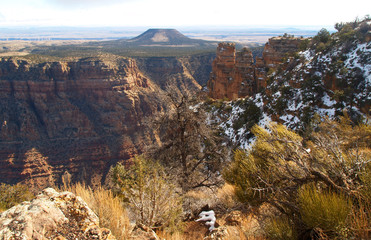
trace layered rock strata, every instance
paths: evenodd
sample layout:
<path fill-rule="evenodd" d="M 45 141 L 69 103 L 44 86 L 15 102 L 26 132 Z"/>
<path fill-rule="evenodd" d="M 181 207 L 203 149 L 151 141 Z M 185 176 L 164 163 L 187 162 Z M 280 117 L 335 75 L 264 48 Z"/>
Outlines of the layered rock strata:
<path fill-rule="evenodd" d="M 174 84 L 179 87 L 196 90 L 201 88 L 195 75 L 205 76 L 204 67 L 193 66 L 188 59 L 166 58 L 131 59 L 127 58 L 89 58 L 71 61 L 35 63 L 25 59 L 5 58 L 0 60 L 0 182 L 13 183 L 22 182 L 39 189 L 61 182 L 63 174 L 71 174 L 71 181 L 85 181 L 92 184 L 102 183 L 111 165 L 121 161 L 125 162 L 143 151 L 152 141 L 150 132 L 145 128 L 143 121 L 151 117 L 156 112 L 166 108 L 167 103 L 162 100 L 161 93 L 167 84 Z"/>
<path fill-rule="evenodd" d="M 218 99 L 227 98 L 232 100 L 241 97 L 251 96 L 261 89 L 266 87 L 267 73 L 270 68 L 274 68 L 283 63 L 283 58 L 289 54 L 298 50 L 302 39 L 300 38 L 284 37 L 274 37 L 276 38 L 271 38 L 265 46 L 262 57 L 258 57 L 254 60 L 252 52 L 248 49 L 244 48 L 236 53 L 235 44 L 231 43 L 220 43 L 217 48 L 216 57 L 212 64 L 212 72 L 208 82 L 209 96 Z"/>

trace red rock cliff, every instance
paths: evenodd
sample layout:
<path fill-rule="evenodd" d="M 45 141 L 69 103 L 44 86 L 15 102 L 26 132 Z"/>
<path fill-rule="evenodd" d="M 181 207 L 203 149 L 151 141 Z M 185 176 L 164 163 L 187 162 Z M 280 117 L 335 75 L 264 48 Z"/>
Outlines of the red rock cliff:
<path fill-rule="evenodd" d="M 238 52 L 236 52 L 234 43 L 219 43 L 216 54 L 216 57 L 212 65 L 212 72 L 208 82 L 209 96 L 213 98 L 219 99 L 223 98 L 234 99 L 241 97 L 251 96 L 261 89 L 266 87 L 267 73 L 267 69 L 271 68 L 275 68 L 282 63 L 284 57 L 288 54 L 297 51 L 302 40 L 301 38 L 283 37 L 270 38 L 264 49 L 262 58 L 257 57 L 255 64 L 252 53 L 249 49 L 245 48 Z"/>
<path fill-rule="evenodd" d="M 137 60 L 120 58 L 114 60 L 96 59 L 91 58 L 67 62 L 32 63 L 27 60 L 11 59 L 0 59 L 0 182 L 14 183 L 25 182 L 37 188 L 42 188 L 60 182 L 63 175 L 71 175 L 72 181 L 83 180 L 94 184 L 103 181 L 111 165 L 119 161 L 125 161 L 142 152 L 145 147 L 152 142 L 150 135 L 143 125 L 143 119 L 164 108 L 166 104 L 159 98 L 160 85 L 147 76 L 160 76 L 163 71 L 171 71 L 161 79 L 165 82 L 174 79 L 188 88 L 191 84 L 194 89 L 201 88 L 184 65 L 184 61 L 169 61 L 159 69 L 153 69 L 145 73 L 137 65 Z M 155 62 L 148 60 L 147 65 Z"/>

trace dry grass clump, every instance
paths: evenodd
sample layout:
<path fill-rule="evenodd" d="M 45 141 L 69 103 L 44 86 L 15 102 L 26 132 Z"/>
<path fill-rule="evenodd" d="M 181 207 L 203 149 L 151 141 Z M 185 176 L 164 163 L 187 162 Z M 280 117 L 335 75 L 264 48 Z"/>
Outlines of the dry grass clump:
<path fill-rule="evenodd" d="M 182 240 L 186 239 L 189 240 L 193 240 L 204 239 L 204 234 L 199 232 L 198 229 L 195 229 L 190 232 L 180 232 L 170 233 L 165 231 L 161 231 L 157 232 L 157 236 L 161 239 L 172 240 Z M 185 224 L 188 226 L 189 224 L 190 223 Z"/>
<path fill-rule="evenodd" d="M 235 195 L 235 187 L 232 185 L 227 183 L 222 186 L 222 187 L 218 189 L 217 193 L 217 197 L 221 203 L 225 205 L 228 208 L 233 208 L 237 206 L 235 205 L 240 205 L 240 204 L 236 196 Z"/>
<path fill-rule="evenodd" d="M 76 195 L 81 197 L 94 212 L 96 213 L 100 220 L 100 226 L 107 228 L 111 230 L 113 235 L 118 239 L 129 239 L 130 235 L 130 223 L 127 214 L 126 210 L 123 206 L 119 198 L 115 197 L 111 191 L 107 190 L 100 186 L 94 189 L 88 187 L 80 183 L 70 186 L 64 186 L 61 190 L 73 192 Z"/>

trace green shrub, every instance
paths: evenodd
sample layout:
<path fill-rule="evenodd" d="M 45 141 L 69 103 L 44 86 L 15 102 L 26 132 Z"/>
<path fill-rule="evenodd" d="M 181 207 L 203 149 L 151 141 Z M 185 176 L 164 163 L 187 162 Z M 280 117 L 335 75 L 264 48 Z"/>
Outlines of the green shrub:
<path fill-rule="evenodd" d="M 343 42 L 349 41 L 355 38 L 355 30 L 348 24 L 347 24 L 342 27 L 340 32 L 338 34 L 340 41 Z"/>
<path fill-rule="evenodd" d="M 321 191 L 316 188 L 313 183 L 308 185 L 305 185 L 299 190 L 298 197 L 301 215 L 303 220 L 306 225 L 312 229 L 319 228 L 327 232 L 341 232 L 340 230 L 344 228 L 347 218 L 351 211 L 352 205 L 351 201 L 342 195 L 336 193 L 329 190 L 325 190 Z"/>
<path fill-rule="evenodd" d="M 315 41 L 318 41 L 323 43 L 327 43 L 331 38 L 331 36 L 328 30 L 324 28 L 322 28 L 314 38 Z"/>
<path fill-rule="evenodd" d="M 241 101 L 238 105 L 243 108 L 244 108 L 244 111 L 240 114 L 238 119 L 233 122 L 233 128 L 236 132 L 237 131 L 244 126 L 245 126 L 247 130 L 248 130 L 258 123 L 262 115 L 260 108 L 253 102 L 253 101 L 250 100 L 246 101 Z M 251 133 L 248 137 L 252 137 Z"/>
<path fill-rule="evenodd" d="M 317 54 L 318 52 L 322 52 L 325 51 L 326 47 L 326 44 L 322 42 L 321 42 L 317 45 L 316 50 Z"/>
<path fill-rule="evenodd" d="M 28 201 L 35 197 L 34 196 L 29 190 L 27 186 L 22 184 L 13 185 L 9 185 L 4 183 L 1 183 L 0 188 L 0 212 L 12 207 L 24 201 Z"/>
<path fill-rule="evenodd" d="M 170 231 L 176 230 L 177 225 L 179 222 L 182 211 L 182 203 L 181 199 L 175 191 L 175 186 L 169 182 L 162 166 L 157 162 L 148 160 L 141 156 L 139 156 L 134 159 L 134 163 L 128 170 L 120 164 L 116 165 L 113 169 L 113 175 L 114 181 L 119 187 L 119 193 L 129 205 L 135 215 L 137 223 L 140 223 L 152 228 L 157 228 L 161 227 L 166 228 Z"/>
<path fill-rule="evenodd" d="M 299 45 L 299 49 L 300 51 L 304 51 L 307 50 L 307 49 L 309 45 L 310 41 L 309 39 L 305 39 L 301 41 Z"/>

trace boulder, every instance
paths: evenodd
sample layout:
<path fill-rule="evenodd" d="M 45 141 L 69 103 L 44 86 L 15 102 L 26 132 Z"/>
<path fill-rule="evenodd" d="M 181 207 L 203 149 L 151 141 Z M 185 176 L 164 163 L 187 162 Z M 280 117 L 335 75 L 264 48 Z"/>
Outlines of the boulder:
<path fill-rule="evenodd" d="M 58 193 L 53 188 L 47 188 L 40 193 L 36 198 L 31 201 L 27 201 L 15 206 L 0 214 L 0 239 L 6 240 L 15 239 L 20 239 L 24 240 L 33 239 L 88 239 L 111 240 L 115 239 L 110 230 L 99 227 L 99 218 L 87 205 L 81 198 L 69 192 Z"/>

